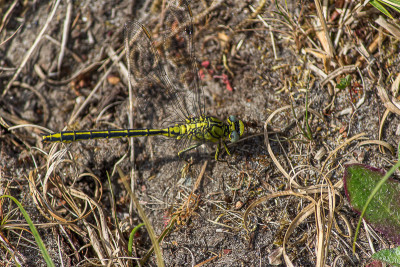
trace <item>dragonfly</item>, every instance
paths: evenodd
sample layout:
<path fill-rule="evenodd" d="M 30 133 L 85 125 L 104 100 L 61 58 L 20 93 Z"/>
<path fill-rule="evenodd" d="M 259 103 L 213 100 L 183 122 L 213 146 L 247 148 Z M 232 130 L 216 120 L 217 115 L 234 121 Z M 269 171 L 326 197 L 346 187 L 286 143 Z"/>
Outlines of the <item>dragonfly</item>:
<path fill-rule="evenodd" d="M 235 116 L 231 115 L 224 121 L 216 117 L 208 115 L 205 108 L 205 96 L 200 80 L 193 41 L 193 15 L 188 2 L 181 0 L 176 1 L 170 1 L 158 33 L 162 38 L 162 42 L 155 41 L 146 27 L 138 21 L 128 21 L 124 27 L 124 42 L 130 85 L 137 90 L 137 113 L 147 115 L 148 119 L 156 122 L 156 127 L 133 129 L 84 130 L 72 131 L 63 131 L 42 136 L 44 142 L 60 142 L 65 143 L 93 139 L 102 139 L 130 137 L 161 136 L 178 140 L 178 154 L 180 158 L 187 152 L 207 142 L 212 143 L 217 143 L 217 147 L 214 160 L 218 161 L 222 145 L 229 156 L 231 154 L 226 143 L 228 139 L 232 143 L 238 142 L 244 131 L 244 123 Z M 158 118 L 160 113 L 164 114 L 166 118 Z"/>

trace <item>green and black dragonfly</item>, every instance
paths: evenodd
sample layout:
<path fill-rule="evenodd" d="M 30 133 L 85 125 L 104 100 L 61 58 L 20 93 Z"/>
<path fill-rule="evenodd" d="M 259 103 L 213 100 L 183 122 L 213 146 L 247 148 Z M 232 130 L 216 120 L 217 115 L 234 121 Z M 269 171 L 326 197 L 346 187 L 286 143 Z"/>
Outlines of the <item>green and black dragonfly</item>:
<path fill-rule="evenodd" d="M 217 161 L 222 145 L 230 156 L 226 143 L 227 139 L 233 143 L 238 141 L 244 131 L 244 123 L 232 115 L 224 121 L 206 114 L 204 93 L 201 85 L 194 51 L 193 38 L 192 11 L 186 1 L 180 0 L 176 1 L 168 1 L 169 5 L 165 13 L 160 31 L 162 42 L 158 43 L 153 40 L 149 31 L 140 23 L 136 21 L 130 21 L 125 24 L 124 33 L 125 49 L 131 86 L 137 90 L 138 111 L 149 115 L 152 119 L 160 122 L 155 128 L 64 131 L 43 136 L 43 142 L 61 142 L 65 143 L 90 139 L 152 136 L 163 136 L 179 140 L 179 157 L 184 153 L 199 146 L 205 142 L 212 142 L 218 144 L 215 156 Z M 161 107 L 166 118 L 158 119 L 157 112 Z M 163 102 L 162 107 L 158 103 Z"/>

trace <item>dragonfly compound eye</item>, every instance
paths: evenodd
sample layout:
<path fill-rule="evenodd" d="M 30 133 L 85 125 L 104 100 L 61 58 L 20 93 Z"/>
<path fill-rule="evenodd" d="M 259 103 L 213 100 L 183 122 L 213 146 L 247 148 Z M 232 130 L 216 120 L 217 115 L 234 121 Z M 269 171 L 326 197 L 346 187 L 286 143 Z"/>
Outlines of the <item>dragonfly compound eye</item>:
<path fill-rule="evenodd" d="M 238 141 L 239 139 L 240 138 L 238 133 L 236 132 L 238 131 L 232 131 L 229 137 L 231 142 L 234 143 Z"/>
<path fill-rule="evenodd" d="M 235 116 L 231 115 L 230 114 L 229 119 L 230 121 L 234 123 L 235 121 L 236 123 L 237 119 Z"/>

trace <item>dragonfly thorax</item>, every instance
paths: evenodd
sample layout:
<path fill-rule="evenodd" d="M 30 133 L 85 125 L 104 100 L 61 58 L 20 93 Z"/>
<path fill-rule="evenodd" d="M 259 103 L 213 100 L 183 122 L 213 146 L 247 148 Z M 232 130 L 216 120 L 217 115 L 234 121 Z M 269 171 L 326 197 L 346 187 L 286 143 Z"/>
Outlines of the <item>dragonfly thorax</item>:
<path fill-rule="evenodd" d="M 185 138 L 192 140 L 203 141 L 210 141 L 216 143 L 228 139 L 232 142 L 237 142 L 243 134 L 244 129 L 244 125 L 242 121 L 235 118 L 235 116 L 231 116 L 227 119 L 227 123 L 226 123 L 215 117 L 209 116 L 203 116 L 199 117 L 195 117 L 187 118 L 184 123 L 178 124 L 168 128 L 168 137 L 180 139 Z"/>
<path fill-rule="evenodd" d="M 230 137 L 232 135 L 231 128 L 236 126 L 231 126 L 227 124 L 219 119 L 211 116 L 203 116 L 199 117 L 186 118 L 185 123 L 177 124 L 168 128 L 168 137 L 180 139 L 185 138 L 192 140 L 217 142 L 225 140 L 229 138 L 232 141 Z M 238 134 L 240 130 L 235 133 Z"/>

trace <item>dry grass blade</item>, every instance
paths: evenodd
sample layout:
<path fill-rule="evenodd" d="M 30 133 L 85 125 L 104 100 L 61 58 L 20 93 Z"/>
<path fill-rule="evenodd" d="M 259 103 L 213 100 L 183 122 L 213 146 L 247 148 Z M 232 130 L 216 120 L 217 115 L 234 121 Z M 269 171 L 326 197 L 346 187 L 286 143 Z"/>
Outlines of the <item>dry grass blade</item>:
<path fill-rule="evenodd" d="M 357 66 L 355 65 L 347 65 L 349 66 L 344 66 L 334 70 L 321 81 L 321 86 L 324 86 L 329 82 L 337 77 L 346 73 L 351 73 L 357 70 Z"/>
<path fill-rule="evenodd" d="M 177 221 L 178 217 L 179 216 L 173 216 L 170 220 L 168 224 L 158 238 L 158 243 L 161 243 L 164 238 L 171 232 Z M 154 246 L 152 246 L 148 251 L 142 258 L 140 261 L 141 264 L 145 264 L 150 257 L 154 250 Z"/>
<path fill-rule="evenodd" d="M 127 182 L 127 176 L 123 174 L 123 173 L 119 166 L 116 166 L 117 170 L 123 183 L 131 198 L 140 217 L 145 225 L 146 228 L 148 232 L 150 238 L 152 242 L 157 261 L 157 265 L 160 266 L 164 266 L 164 263 L 161 251 L 159 244 L 159 242 L 156 236 L 153 228 L 145 213 L 138 200 L 132 191 L 128 183 Z"/>
<path fill-rule="evenodd" d="M 318 17 L 319 17 L 319 21 L 322 27 L 323 31 L 323 35 L 318 35 L 319 31 L 317 31 L 317 35 L 319 36 L 323 47 L 329 58 L 327 59 L 329 60 L 333 58 L 335 53 L 329 32 L 330 32 L 327 26 L 326 21 L 324 15 L 322 11 L 320 0 L 316 0 L 314 1 Z"/>
<path fill-rule="evenodd" d="M 63 32 L 61 47 L 58 59 L 57 66 L 58 71 L 60 74 L 62 62 L 63 60 L 66 47 L 68 40 L 69 33 L 70 23 L 72 12 L 73 5 L 71 0 L 67 0 L 67 11 L 65 17 Z"/>
<path fill-rule="evenodd" d="M 390 151 L 392 155 L 395 155 L 395 151 L 394 147 L 389 144 L 388 142 L 377 140 L 367 140 L 369 141 L 364 141 L 359 143 L 359 146 L 369 145 L 374 144 L 385 147 Z"/>
<path fill-rule="evenodd" d="M 288 105 L 278 109 L 273 112 L 267 119 L 264 125 L 264 141 L 267 147 L 268 152 L 273 161 L 277 167 L 287 179 L 291 184 L 292 182 L 295 187 L 300 187 L 291 177 L 289 174 L 283 167 L 274 154 L 271 147 L 269 140 L 269 133 L 268 126 L 277 114 L 285 110 L 292 109 L 292 106 Z M 314 110 L 308 107 L 307 111 L 315 115 L 323 121 L 324 121 L 324 119 L 321 115 L 321 114 Z M 305 111 L 306 110 L 302 110 L 302 117 Z M 288 130 L 286 129 L 281 132 L 285 132 Z M 290 125 L 287 128 L 293 127 Z"/>
<path fill-rule="evenodd" d="M 330 159 L 332 157 L 341 149 L 349 144 L 353 141 L 359 139 L 360 139 L 366 135 L 366 133 L 360 133 L 348 139 L 342 144 L 335 148 L 335 150 L 330 153 L 324 162 L 322 166 L 321 171 L 322 172 L 324 171 L 325 167 Z"/>
<path fill-rule="evenodd" d="M 1 43 L 0 42 L 0 47 L 4 45 L 9 41 L 19 32 L 23 25 L 22 23 L 15 31 L 12 35 L 11 35 L 5 40 Z M 4 69 L 4 68 L 0 68 L 1 69 L 5 70 Z M 16 0 L 15 2 L 17 2 Z"/>
<path fill-rule="evenodd" d="M 273 161 L 278 168 L 287 179 L 289 182 L 290 180 L 290 176 L 285 170 L 279 162 L 275 156 L 270 145 L 268 133 L 268 124 L 271 122 L 275 115 L 276 114 L 280 112 L 291 108 L 291 106 L 286 106 L 276 110 L 269 116 L 264 125 L 264 140 L 268 150 L 268 152 Z"/>
<path fill-rule="evenodd" d="M 377 90 L 379 97 L 380 95 L 381 100 L 386 108 L 390 111 L 398 115 L 400 115 L 400 103 L 396 98 L 392 97 L 392 99 L 390 99 L 388 94 L 384 87 L 380 85 L 377 85 Z"/>
<path fill-rule="evenodd" d="M 15 259 L 16 263 L 22 266 L 28 262 L 27 258 L 12 245 L 12 244 L 2 232 L 0 232 L 0 243 L 12 256 Z"/>
<path fill-rule="evenodd" d="M 41 195 L 34 185 L 33 177 L 37 175 L 31 172 L 30 179 L 31 191 L 39 210 L 48 220 L 60 222 L 67 225 L 73 231 L 80 235 L 89 237 L 91 246 L 92 246 L 98 258 L 103 264 L 112 263 L 117 263 L 123 267 L 123 263 L 119 257 L 122 251 L 117 247 L 120 243 L 118 235 L 110 235 L 111 231 L 102 207 L 98 204 L 102 196 L 102 190 L 100 181 L 96 176 L 90 173 L 82 173 L 78 179 L 84 177 L 93 177 L 101 187 L 94 189 L 95 200 L 84 193 L 71 187 L 64 185 L 62 180 L 59 177 L 51 178 L 53 176 L 47 175 L 43 182 L 43 192 Z M 66 209 L 61 209 L 54 204 L 53 201 L 49 201 L 47 196 L 52 196 L 54 199 L 59 198 L 63 201 L 68 204 Z M 92 215 L 97 223 L 97 233 L 94 229 L 93 225 L 89 224 L 85 218 Z M 68 160 L 58 160 L 53 157 L 54 163 L 49 166 L 53 166 L 55 162 L 58 165 L 64 165 L 67 163 L 73 164 L 73 162 Z M 84 222 L 85 229 L 80 229 L 73 223 L 79 220 Z M 55 172 L 55 168 L 48 168 Z M 70 217 L 75 217 L 72 221 Z M 63 154 L 59 154 L 62 158 Z"/>
<path fill-rule="evenodd" d="M 266 4 L 267 1 L 266 0 L 262 0 L 259 2 L 259 6 L 253 11 L 252 9 L 252 12 L 248 18 L 247 20 L 243 20 L 242 22 L 235 26 L 235 29 L 239 29 L 244 28 L 247 23 L 252 20 L 256 18 L 260 13 L 263 9 Z M 231 41 L 234 35 L 235 34 L 231 34 L 225 42 L 226 44 L 224 55 L 228 54 L 229 50 L 229 44 Z M 221 2 L 222 4 L 222 1 Z"/>
<path fill-rule="evenodd" d="M 42 215 L 48 220 L 56 219 L 57 220 L 62 222 L 63 218 L 58 216 L 57 214 L 50 212 L 51 218 L 48 214 L 50 209 L 47 208 L 48 204 L 44 205 L 45 201 L 35 186 L 35 182 L 34 177 L 36 177 L 36 171 L 31 171 L 28 176 L 30 192 L 32 196 L 34 203 L 35 203 L 37 208 Z"/>
<path fill-rule="evenodd" d="M 396 78 L 391 87 L 391 90 L 394 97 L 397 97 L 400 89 L 400 73 L 398 73 Z"/>
<path fill-rule="evenodd" d="M 249 206 L 246 210 L 243 216 L 243 220 L 245 229 L 249 232 L 248 225 L 248 217 L 250 212 L 258 205 L 270 199 L 282 196 L 291 196 L 289 195 L 305 198 L 315 204 L 316 203 L 314 199 L 306 195 L 289 190 L 290 191 L 286 191 L 273 193 L 267 196 L 264 196 L 256 200 L 252 203 Z"/>
<path fill-rule="evenodd" d="M 252 17 L 254 16 L 253 14 L 257 14 L 257 18 L 269 29 L 270 33 L 270 37 L 271 39 L 274 56 L 274 57 L 277 61 L 278 58 L 276 50 L 276 47 L 273 33 L 272 28 L 261 16 L 260 14 L 259 14 L 265 4 L 265 0 L 258 8 L 256 11 L 250 4 L 250 8 L 253 13 L 252 12 Z"/>
<path fill-rule="evenodd" d="M 396 78 L 391 87 L 392 96 L 392 100 L 390 101 L 387 93 L 383 86 L 378 85 L 377 87 L 378 93 L 386 108 L 387 108 L 384 113 L 380 122 L 378 138 L 380 142 L 381 141 L 383 136 L 384 125 L 391 111 L 392 112 L 398 114 L 400 114 L 400 104 L 397 100 L 398 93 L 400 89 L 400 74 L 398 74 Z M 384 142 L 387 147 L 392 153 L 393 155 L 394 151 L 394 150 L 391 145 L 385 142 Z M 383 148 L 384 147 L 380 146 L 380 150 L 383 154 Z"/>
<path fill-rule="evenodd" d="M 324 228 L 325 222 L 322 217 L 321 212 L 321 198 L 317 203 L 316 208 L 315 206 L 316 214 L 315 212 L 316 220 L 316 227 L 317 231 L 316 244 L 317 242 L 316 249 L 316 266 L 321 267 L 325 265 L 323 265 L 324 259 L 324 251 L 325 253 L 324 244 Z"/>
<path fill-rule="evenodd" d="M 293 220 L 289 226 L 285 233 L 283 244 L 283 251 L 282 251 L 285 262 L 288 266 L 294 266 L 292 262 L 288 256 L 286 251 L 286 247 L 288 243 L 288 240 L 290 236 L 294 231 L 297 226 L 301 223 L 305 221 L 308 217 L 314 213 L 316 208 L 316 204 L 314 200 L 313 199 L 312 203 L 305 207 Z"/>
<path fill-rule="evenodd" d="M 208 161 L 205 161 L 201 169 L 195 184 L 193 187 L 192 192 L 192 194 L 196 192 L 198 189 L 204 176 L 205 171 L 208 163 Z"/>
<path fill-rule="evenodd" d="M 3 14 L 2 20 L 0 26 L 0 33 L 2 32 L 4 27 L 7 23 L 9 20 L 10 16 L 17 5 L 19 1 L 15 0 L 9 7 L 7 11 Z M 22 25 L 21 24 L 18 28 L 18 29 L 12 36 L 19 30 Z M 6 42 L 3 42 L 0 46 L 4 43 Z"/>
<path fill-rule="evenodd" d="M 336 214 L 341 218 L 341 220 L 345 223 L 346 229 L 348 232 L 347 236 L 344 232 L 343 234 L 343 232 L 338 225 L 336 220 L 334 221 L 335 223 L 335 228 L 337 232 L 345 238 L 351 238 L 353 235 L 353 230 L 352 232 L 353 227 L 349 221 L 346 216 L 342 215 L 344 214 L 336 210 Z"/>
<path fill-rule="evenodd" d="M 398 40 L 400 40 L 400 30 L 398 26 L 399 25 L 392 24 L 387 21 L 383 16 L 379 16 L 379 18 L 375 20 L 375 22 L 388 31 Z"/>
<path fill-rule="evenodd" d="M 46 31 L 50 23 L 53 19 L 59 4 L 60 4 L 60 0 L 56 0 L 52 3 L 54 3 L 52 10 L 48 17 L 46 22 L 41 31 L 38 35 L 35 41 L 32 45 L 28 52 L 26 54 L 23 60 L 12 78 L 8 83 L 5 89 L 2 94 L 3 98 L 8 91 L 11 87 L 13 83 L 17 78 L 28 61 L 31 57 L 33 53 L 42 39 L 42 37 Z"/>
<path fill-rule="evenodd" d="M 106 256 L 104 254 L 100 240 L 100 239 L 96 232 L 90 224 L 85 220 L 83 220 L 84 226 L 85 226 L 90 240 L 93 248 L 100 261 L 102 265 L 106 265 L 107 263 L 106 259 L 105 261 Z"/>
<path fill-rule="evenodd" d="M 312 197 L 292 191 L 286 191 L 280 192 L 273 193 L 267 196 L 262 197 L 256 200 L 252 203 L 249 206 L 246 210 L 243 216 L 243 220 L 244 226 L 247 232 L 250 232 L 248 228 L 249 224 L 248 219 L 249 214 L 255 207 L 264 202 L 273 198 L 284 196 L 295 196 L 306 199 L 312 202 L 312 203 L 296 216 L 297 217 L 293 220 L 285 234 L 283 245 L 284 251 L 283 249 L 283 254 L 285 261 L 288 266 L 294 266 L 291 261 L 287 255 L 285 251 L 285 247 L 288 239 L 291 234 L 298 225 L 302 222 L 310 215 L 315 212 L 313 208 L 317 207 L 316 206 L 316 201 Z"/>
<path fill-rule="evenodd" d="M 71 115 L 71 117 L 68 122 L 68 125 L 72 124 L 81 113 L 86 107 L 91 100 L 93 96 L 97 93 L 98 89 L 101 88 L 102 84 L 106 79 L 111 72 L 112 70 L 111 66 L 102 76 L 87 98 L 83 102 L 75 113 Z"/>
<path fill-rule="evenodd" d="M 293 195 L 306 199 L 313 202 L 300 211 L 290 224 L 285 234 L 283 245 L 283 255 L 285 262 L 288 266 L 294 266 L 294 265 L 286 253 L 286 248 L 289 238 L 295 231 L 296 227 L 305 221 L 311 214 L 315 213 L 317 229 L 317 266 L 324 266 L 326 260 L 325 256 L 328 251 L 331 230 L 334 222 L 334 213 L 336 209 L 335 204 L 335 195 L 339 192 L 335 192 L 333 187 L 329 180 L 327 180 L 328 184 L 327 190 L 319 190 L 321 194 L 321 198 L 317 201 L 307 194 L 314 194 L 313 191 L 303 190 L 308 193 L 297 193 L 293 191 L 277 192 L 260 198 L 253 202 L 246 210 L 243 217 L 245 230 L 249 231 L 248 226 L 248 217 L 250 212 L 258 205 L 268 200 L 276 197 Z M 328 221 L 326 222 L 323 215 L 323 204 L 326 198 L 328 199 L 328 208 L 329 212 Z M 326 192 L 329 194 L 323 195 L 321 192 Z"/>
<path fill-rule="evenodd" d="M 37 64 L 34 65 L 34 69 L 36 74 L 45 82 L 56 86 L 65 85 L 75 80 L 80 76 L 84 76 L 85 74 L 89 73 L 98 68 L 101 63 L 102 62 L 95 62 L 90 64 L 90 65 L 79 70 L 69 78 L 65 80 L 59 81 L 58 81 L 48 78 L 39 65 Z"/>

